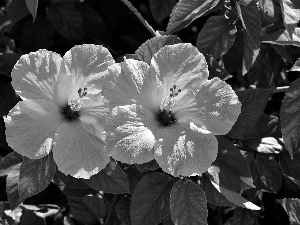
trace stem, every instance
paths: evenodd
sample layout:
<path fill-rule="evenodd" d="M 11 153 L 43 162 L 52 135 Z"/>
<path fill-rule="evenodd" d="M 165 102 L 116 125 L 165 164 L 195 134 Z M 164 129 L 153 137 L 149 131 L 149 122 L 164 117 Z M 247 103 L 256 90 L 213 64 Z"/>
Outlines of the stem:
<path fill-rule="evenodd" d="M 273 93 L 287 92 L 286 91 L 288 90 L 289 86 L 285 86 L 281 87 L 278 87 L 274 88 Z"/>
<path fill-rule="evenodd" d="M 121 0 L 137 17 L 144 26 L 149 31 L 153 37 L 156 37 L 157 35 L 155 31 L 142 16 L 134 6 L 127 0 Z"/>

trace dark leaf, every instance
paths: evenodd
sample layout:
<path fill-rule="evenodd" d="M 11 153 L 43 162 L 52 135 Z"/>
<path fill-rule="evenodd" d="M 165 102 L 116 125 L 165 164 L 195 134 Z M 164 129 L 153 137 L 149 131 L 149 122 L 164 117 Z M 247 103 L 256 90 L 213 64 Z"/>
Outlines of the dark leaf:
<path fill-rule="evenodd" d="M 11 72 L 14 66 L 21 56 L 23 54 L 17 53 L 4 53 L 0 55 L 0 76 L 3 75 L 4 75 L 10 78 L 11 76 Z"/>
<path fill-rule="evenodd" d="M 284 24 L 290 36 L 291 37 L 300 19 L 300 2 L 297 0 L 279 0 L 279 1 L 281 8 Z"/>
<path fill-rule="evenodd" d="M 25 199 L 34 195 L 40 192 L 46 188 L 50 183 L 55 175 L 56 169 L 56 165 L 51 154 L 50 154 L 40 159 L 29 159 L 25 157 L 22 164 L 21 164 L 19 180 L 19 186 L 18 184 L 19 189 L 20 201 L 24 201 Z"/>
<path fill-rule="evenodd" d="M 57 177 L 67 186 L 71 188 L 78 189 L 89 189 L 90 187 L 81 179 L 75 178 L 70 175 L 66 175 L 58 170 L 56 172 Z"/>
<path fill-rule="evenodd" d="M 300 59 L 298 59 L 290 70 L 291 71 L 300 71 Z"/>
<path fill-rule="evenodd" d="M 266 137 L 264 138 L 248 138 L 243 140 L 243 144 L 258 152 L 268 154 L 276 153 L 277 154 L 281 152 L 283 148 L 283 144 L 280 140 L 273 137 Z"/>
<path fill-rule="evenodd" d="M 289 152 L 285 150 L 279 154 L 279 164 L 283 173 L 284 174 L 293 178 L 294 178 L 300 182 L 300 153 L 299 151 L 295 153 L 293 160 L 292 160 Z"/>
<path fill-rule="evenodd" d="M 123 225 L 131 225 L 130 212 L 130 204 L 131 202 L 129 198 L 127 197 L 121 196 L 119 199 L 119 200 L 115 206 L 116 212 L 118 216 L 118 218 L 122 221 Z"/>
<path fill-rule="evenodd" d="M 26 6 L 27 4 L 28 9 L 31 14 L 33 18 L 33 22 L 35 19 L 37 14 L 38 4 L 38 0 L 25 0 L 26 2 Z"/>
<path fill-rule="evenodd" d="M 89 179 L 88 180 L 84 180 L 89 186 L 96 190 L 104 191 L 104 192 L 121 194 L 122 193 L 130 193 L 129 190 L 129 183 L 126 175 L 116 162 L 110 162 L 103 170 L 94 175 Z"/>
<path fill-rule="evenodd" d="M 170 209 L 173 222 L 177 225 L 196 224 L 206 225 L 207 223 L 208 212 L 207 209 L 207 203 L 204 191 L 200 187 L 200 186 L 188 180 L 184 181 L 180 180 L 176 182 L 172 189 L 171 196 L 171 202 Z"/>
<path fill-rule="evenodd" d="M 217 136 L 218 142 L 218 153 L 217 158 L 210 168 L 209 167 L 208 171 L 212 176 L 217 184 L 228 189 L 240 192 L 242 190 L 254 187 L 251 175 L 250 170 L 247 165 L 247 163 L 243 156 L 240 152 L 238 148 L 237 148 L 228 140 L 224 137 L 220 136 Z"/>
<path fill-rule="evenodd" d="M 23 157 L 18 153 L 13 151 L 7 155 L 2 159 L 1 158 L 0 165 L 0 176 L 5 176 L 9 174 L 11 170 L 13 170 L 16 165 L 21 163 L 23 161 Z"/>
<path fill-rule="evenodd" d="M 168 215 L 170 211 L 170 195 L 173 184 L 173 180 L 169 175 L 162 173 L 153 173 L 144 176 L 138 184 L 135 189 L 132 196 L 132 201 L 130 211 L 132 224 L 135 225 L 145 224 L 146 225 L 155 225 L 160 223 L 164 217 Z"/>
<path fill-rule="evenodd" d="M 278 200 L 283 207 L 287 213 L 289 217 L 290 223 L 292 225 L 296 225 L 300 224 L 300 199 L 286 198 L 285 198 L 281 200 Z"/>
<path fill-rule="evenodd" d="M 20 172 L 20 169 L 21 163 L 20 163 L 13 167 L 13 168 L 6 178 L 6 191 L 8 199 L 10 205 L 12 210 L 16 208 L 20 203 L 20 198 L 18 188 L 18 184 Z"/>
<path fill-rule="evenodd" d="M 10 83 L 6 84 L 0 84 L 0 106 L 1 104 L 0 111 L 0 117 L 4 117 L 3 116 L 8 114 L 11 109 L 18 103 L 19 99 L 19 98 L 15 92 L 15 91 Z"/>
<path fill-rule="evenodd" d="M 46 223 L 45 219 L 39 216 L 38 216 L 36 212 L 32 210 L 28 210 L 24 208 L 23 208 L 21 217 L 20 218 L 20 224 L 23 225 L 34 225 L 32 224 L 39 225 L 46 225 Z"/>
<path fill-rule="evenodd" d="M 296 191 L 300 190 L 300 180 L 295 179 L 292 177 L 288 176 L 284 174 L 283 173 L 283 178 L 290 189 L 294 191 L 294 192 L 298 192 Z"/>
<path fill-rule="evenodd" d="M 177 5 L 173 8 L 167 28 L 167 32 L 169 33 L 173 33 L 182 29 L 183 28 L 187 26 L 196 19 L 202 16 L 203 15 L 208 11 L 217 5 L 220 0 L 204 0 L 198 1 L 182 0 L 177 3 Z"/>
<path fill-rule="evenodd" d="M 237 139 L 241 138 L 252 128 L 262 115 L 270 95 L 271 94 L 273 89 L 271 88 L 269 89 L 250 89 L 236 92 L 241 103 L 242 103 L 242 107 L 241 112 L 236 123 L 233 126 L 231 130 L 227 135 L 231 138 Z"/>
<path fill-rule="evenodd" d="M 147 41 L 140 46 L 135 52 L 135 54 L 140 61 L 143 61 L 150 65 L 151 60 L 153 55 L 166 45 L 171 45 L 179 43 L 181 43 L 181 40 L 174 35 L 167 35 L 169 36 L 164 35 L 162 36 L 160 36 L 152 38 Z"/>
<path fill-rule="evenodd" d="M 150 3 L 150 7 L 151 13 L 154 19 L 157 23 L 159 23 L 165 18 L 170 15 L 170 14 L 176 3 L 176 0 L 162 0 L 164 1 L 158 0 L 150 0 L 149 3 Z"/>
<path fill-rule="evenodd" d="M 196 45 L 200 52 L 204 53 L 209 53 L 213 58 L 217 59 L 227 52 L 231 47 L 234 43 L 236 30 L 235 26 L 227 19 L 223 16 L 211 16 L 207 21 L 201 30 L 198 36 Z"/>
<path fill-rule="evenodd" d="M 136 168 L 142 173 L 153 170 L 156 170 L 160 168 L 160 167 L 156 161 L 157 160 L 151 160 L 151 161 L 146 163 L 140 164 L 136 164 Z"/>
<path fill-rule="evenodd" d="M 174 223 L 172 219 L 171 214 L 170 214 L 164 218 L 163 221 L 163 225 L 174 225 Z"/>
<path fill-rule="evenodd" d="M 84 29 L 83 20 L 82 16 L 78 9 L 76 8 L 74 3 L 72 2 L 66 2 L 68 3 L 54 4 L 50 6 L 49 6 L 46 12 L 48 18 L 52 23 L 58 33 L 62 36 L 68 39 L 73 40 L 78 40 L 83 39 L 86 37 Z"/>
<path fill-rule="evenodd" d="M 218 63 L 211 55 L 204 53 L 205 59 L 207 63 L 209 72 L 209 79 L 211 79 L 215 77 L 218 77 L 223 80 L 226 80 L 232 77 L 223 67 L 218 64 Z"/>
<path fill-rule="evenodd" d="M 290 35 L 286 29 L 282 29 L 277 31 L 262 38 L 262 42 L 264 43 L 268 43 L 280 45 L 291 45 L 295 46 L 300 47 L 300 28 L 296 27 L 292 35 L 292 39 L 290 36 Z"/>
<path fill-rule="evenodd" d="M 300 102 L 300 78 L 298 78 L 298 79 L 291 83 L 289 88 L 286 93 L 285 98 L 283 99 L 280 111 L 281 123 L 283 139 L 283 143 L 284 142 L 286 147 L 290 153 L 292 158 L 297 151 L 300 151 L 300 115 L 299 110 L 300 110 L 299 106 Z"/>
<path fill-rule="evenodd" d="M 100 219 L 105 217 L 107 208 L 104 200 L 101 195 L 97 194 L 93 195 L 89 195 L 82 198 L 83 203 L 84 203 L 93 214 L 96 218 Z"/>
<path fill-rule="evenodd" d="M 260 0 L 259 3 L 262 14 L 262 19 L 265 20 L 270 23 L 274 23 L 275 21 L 279 20 L 280 12 L 280 7 L 275 4 L 276 3 L 272 1 L 274 0 Z"/>
<path fill-rule="evenodd" d="M 89 195 L 94 195 L 98 192 L 97 191 L 91 188 L 87 189 L 80 189 L 72 188 L 68 186 L 65 186 L 63 190 L 63 192 L 66 196 L 71 197 L 85 197 Z"/>
<path fill-rule="evenodd" d="M 7 3 L 7 10 L 10 18 L 13 23 L 15 23 L 19 21 L 25 17 L 30 13 L 26 5 L 26 4 L 25 0 L 8 0 Z"/>
<path fill-rule="evenodd" d="M 251 2 L 247 4 L 245 0 L 241 0 L 236 6 L 238 10 L 239 16 L 242 22 L 243 26 L 245 30 L 244 35 L 244 46 L 243 59 L 242 74 L 246 74 L 252 66 L 257 57 L 259 53 L 260 45 L 261 20 L 260 16 L 261 16 L 256 0 L 252 0 Z"/>
<path fill-rule="evenodd" d="M 282 177 L 282 172 L 278 164 L 274 158 L 270 155 L 256 153 L 256 158 L 251 162 L 250 163 L 250 167 L 253 179 L 254 185 L 259 189 L 267 190 L 267 191 L 276 193 L 279 189 L 281 185 Z"/>
<path fill-rule="evenodd" d="M 252 211 L 248 210 L 250 209 L 245 209 L 240 207 L 236 207 L 234 211 L 232 225 L 253 225 L 254 221 L 254 219 L 252 215 Z"/>

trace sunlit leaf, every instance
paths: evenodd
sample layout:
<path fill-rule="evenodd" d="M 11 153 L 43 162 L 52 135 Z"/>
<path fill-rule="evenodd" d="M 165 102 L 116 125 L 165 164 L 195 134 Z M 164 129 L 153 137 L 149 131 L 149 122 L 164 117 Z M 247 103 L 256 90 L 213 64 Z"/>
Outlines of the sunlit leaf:
<path fill-rule="evenodd" d="M 251 2 L 246 0 L 242 0 L 237 4 L 236 4 L 239 14 L 239 16 L 242 22 L 243 26 L 245 30 L 244 35 L 244 48 L 243 59 L 242 74 L 246 74 L 252 66 L 257 57 L 259 53 L 260 47 L 260 42 L 261 20 L 261 15 L 258 7 L 256 3 L 257 1 L 256 0 L 252 0 Z"/>
<path fill-rule="evenodd" d="M 243 144 L 251 148 L 252 149 L 257 151 L 261 153 L 269 154 L 273 153 L 277 154 L 281 152 L 283 148 L 283 147 L 280 141 L 277 139 L 273 137 L 266 137 L 264 138 L 248 138 L 243 140 Z"/>
<path fill-rule="evenodd" d="M 56 165 L 51 154 L 50 154 L 40 159 L 29 159 L 24 157 L 24 159 L 20 169 L 19 184 L 19 190 L 20 200 L 22 201 L 29 197 L 34 195 L 40 192 L 46 188 L 50 183 L 55 175 L 56 169 Z"/>
<path fill-rule="evenodd" d="M 289 198 L 285 198 L 281 200 L 276 200 L 279 201 L 287 213 L 289 217 L 290 223 L 292 225 L 296 225 L 300 224 L 300 199 Z"/>
<path fill-rule="evenodd" d="M 300 59 L 298 59 L 290 70 L 291 71 L 300 71 Z"/>
<path fill-rule="evenodd" d="M 194 1 L 186 0 L 182 0 L 177 3 L 177 5 L 173 8 L 167 28 L 167 32 L 169 33 L 173 33 L 189 25 L 191 22 L 200 17 L 215 6 L 217 5 L 220 0 L 204 0 Z"/>
<path fill-rule="evenodd" d="M 201 53 L 208 53 L 217 59 L 227 52 L 230 49 L 234 42 L 236 30 L 235 26 L 227 19 L 223 16 L 211 16 L 207 21 L 203 27 L 198 35 L 197 42 L 196 46 Z"/>
<path fill-rule="evenodd" d="M 290 36 L 291 37 L 300 19 L 300 2 L 297 0 L 279 0 L 279 1 L 281 8 L 284 24 Z"/>
<path fill-rule="evenodd" d="M 143 177 L 136 187 L 132 196 L 132 199 L 130 211 L 132 224 L 135 225 L 143 224 L 148 225 L 155 225 L 160 223 L 164 217 L 168 215 L 170 211 L 170 197 L 171 189 L 173 185 L 173 181 L 169 175 L 162 173 L 153 173 Z"/>
<path fill-rule="evenodd" d="M 207 203 L 204 191 L 200 187 L 200 186 L 188 180 L 184 181 L 183 180 L 179 180 L 172 189 L 171 196 L 171 203 L 170 208 L 172 219 L 176 225 L 196 224 L 207 225 L 207 218 L 208 214 L 207 207 Z"/>
<path fill-rule="evenodd" d="M 283 99 L 280 111 L 281 124 L 282 128 L 283 142 L 284 142 L 286 147 L 290 153 L 292 158 L 297 151 L 300 151 L 300 131 L 299 133 L 300 125 L 300 116 L 299 112 L 300 96 L 300 78 L 298 78 L 298 79 L 291 83 L 289 88 L 286 93 L 285 98 Z"/>

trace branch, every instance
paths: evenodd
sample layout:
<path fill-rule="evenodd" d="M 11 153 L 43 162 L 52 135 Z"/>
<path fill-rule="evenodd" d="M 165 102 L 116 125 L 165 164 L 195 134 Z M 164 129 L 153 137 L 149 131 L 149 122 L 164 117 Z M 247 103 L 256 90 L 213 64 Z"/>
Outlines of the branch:
<path fill-rule="evenodd" d="M 121 0 L 137 17 L 144 26 L 149 31 L 153 37 L 156 37 L 157 35 L 155 31 L 142 16 L 134 6 L 127 0 Z"/>

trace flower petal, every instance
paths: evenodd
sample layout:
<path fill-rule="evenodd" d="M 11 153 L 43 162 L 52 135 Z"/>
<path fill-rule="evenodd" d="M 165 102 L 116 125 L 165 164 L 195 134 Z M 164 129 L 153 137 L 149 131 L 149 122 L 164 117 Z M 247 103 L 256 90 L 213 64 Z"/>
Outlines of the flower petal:
<path fill-rule="evenodd" d="M 148 77 L 149 65 L 143 62 L 131 59 L 127 59 L 125 58 L 123 63 L 116 64 L 108 68 L 108 76 L 109 82 L 103 88 L 103 96 L 109 100 L 110 107 L 112 108 L 119 105 L 127 105 L 136 103 L 147 107 L 151 104 L 149 95 L 152 91 L 151 87 L 156 87 L 159 85 L 155 82 L 157 81 L 155 77 L 152 79 Z"/>
<path fill-rule="evenodd" d="M 106 118 L 107 148 L 112 157 L 124 163 L 132 164 L 137 163 L 139 164 L 147 162 L 153 159 L 153 148 L 155 141 L 154 134 L 159 128 L 154 115 L 151 111 L 139 105 L 128 105 L 124 106 L 116 107 L 113 110 L 111 115 Z"/>
<path fill-rule="evenodd" d="M 12 78 L 12 85 L 21 97 L 31 99 L 42 99 L 53 100 L 53 92 L 58 74 L 59 74 L 62 58 L 59 54 L 45 50 L 39 50 L 39 51 L 24 55 L 18 60 L 13 69 L 11 74 Z"/>
<path fill-rule="evenodd" d="M 195 174 L 200 174 L 206 171 L 210 167 L 212 162 L 216 159 L 218 150 L 218 145 L 217 140 L 213 134 L 205 132 L 192 126 L 193 129 L 186 129 L 177 124 L 169 126 L 162 129 L 157 132 L 156 135 L 157 142 L 155 146 L 155 152 L 154 156 L 156 160 L 162 169 L 166 172 L 174 176 L 189 176 Z"/>
<path fill-rule="evenodd" d="M 95 97 L 92 101 L 92 99 L 84 99 L 83 102 L 83 106 L 81 110 L 80 111 L 80 119 L 82 127 L 87 131 L 95 136 L 96 136 L 104 141 L 105 141 L 105 136 L 103 133 L 105 129 L 105 117 L 108 115 L 109 111 L 109 107 L 108 109 L 107 104 L 104 100 L 103 97 L 99 95 L 97 99 Z"/>
<path fill-rule="evenodd" d="M 172 45 L 167 45 L 160 49 L 153 57 L 151 61 L 150 69 L 150 73 L 154 73 L 163 83 L 165 92 L 163 96 L 168 96 L 170 88 L 174 85 L 181 89 L 192 89 L 196 87 L 208 78 L 208 67 L 205 60 L 204 56 L 195 47 L 190 44 L 184 43 Z"/>
<path fill-rule="evenodd" d="M 14 150 L 22 155 L 32 159 L 40 158 L 48 154 L 52 147 L 52 143 L 54 135 L 56 129 L 62 121 L 59 111 L 56 105 L 50 101 L 47 101 L 43 99 L 29 99 L 24 101 L 19 102 L 10 112 L 8 116 L 5 120 L 6 126 L 6 139 L 10 147 Z"/>
<path fill-rule="evenodd" d="M 101 140 L 83 129 L 79 122 L 70 122 L 61 124 L 57 129 L 54 139 L 53 148 L 53 156 L 59 170 L 65 174 L 69 174 L 77 178 L 89 179 L 92 175 L 96 174 L 104 168 L 109 162 L 109 156 L 105 152 L 105 143 Z"/>

